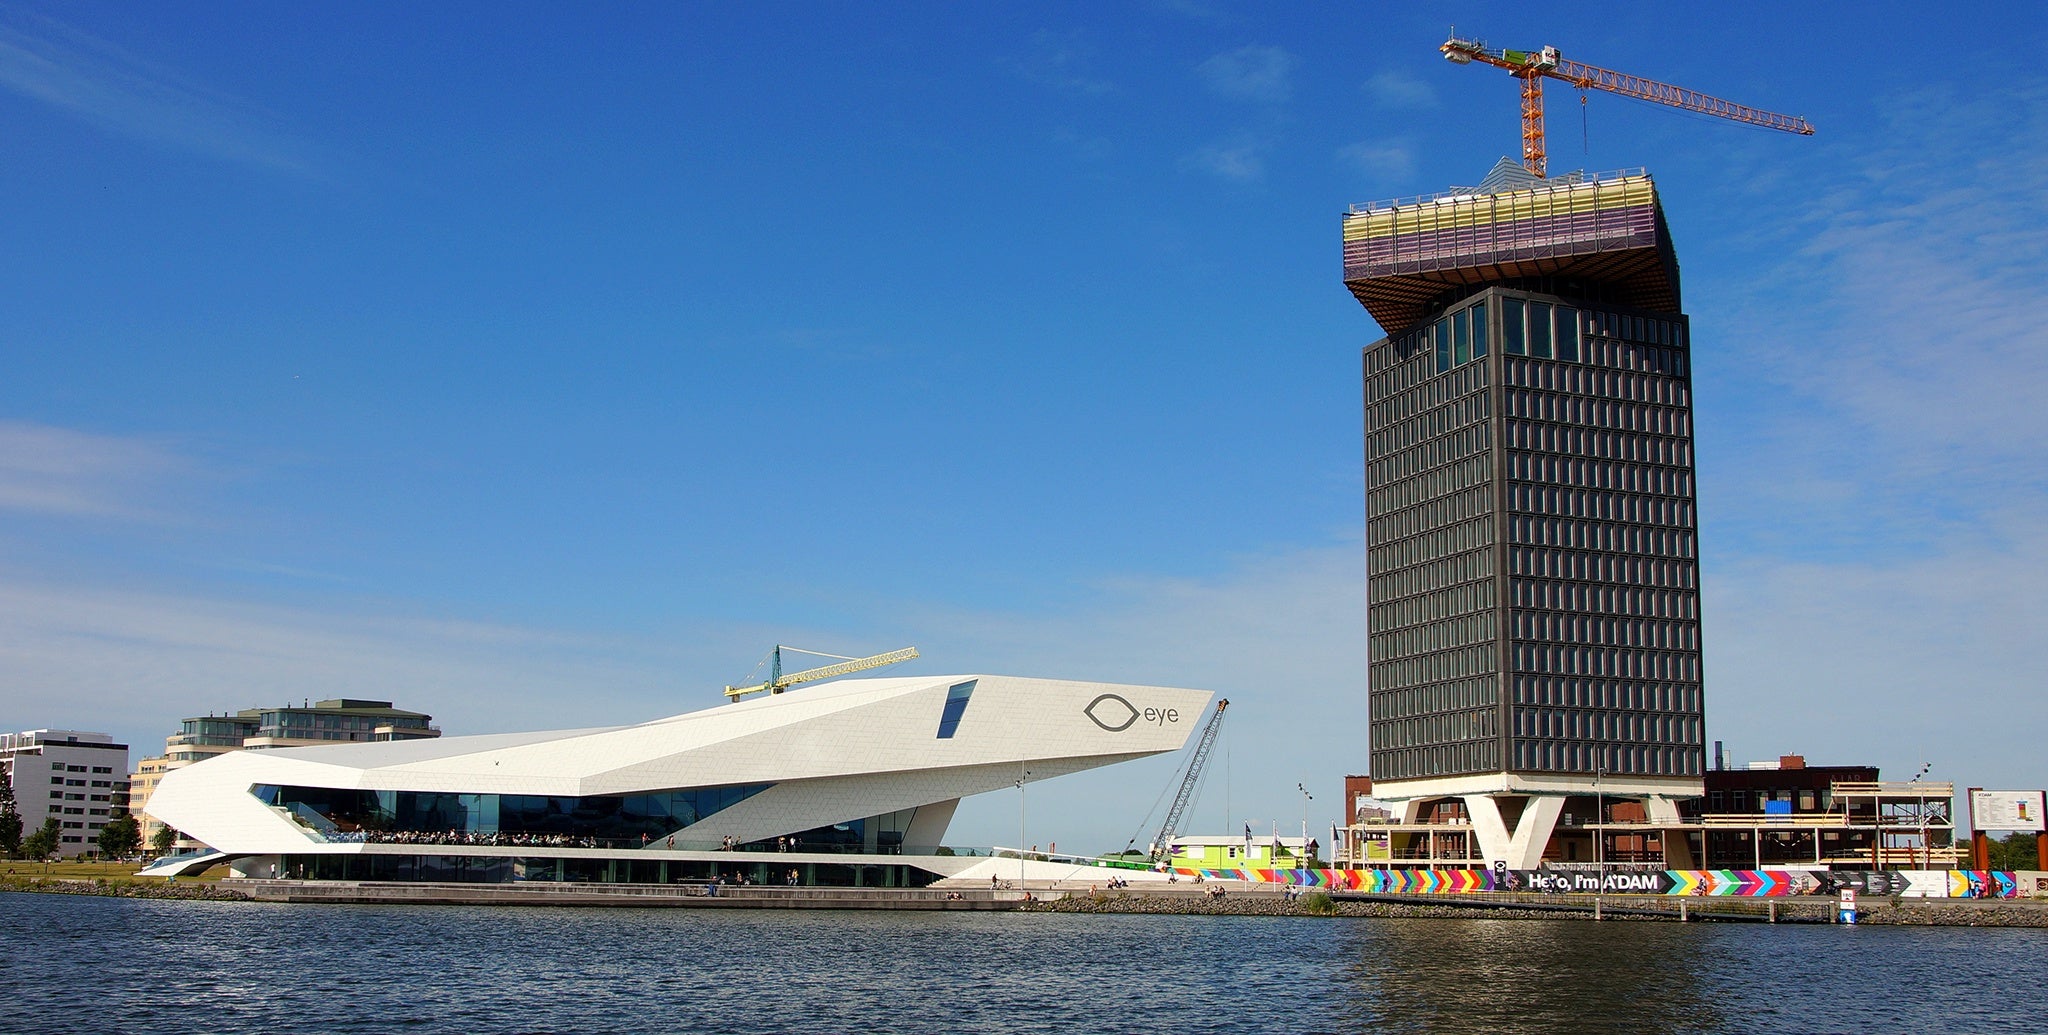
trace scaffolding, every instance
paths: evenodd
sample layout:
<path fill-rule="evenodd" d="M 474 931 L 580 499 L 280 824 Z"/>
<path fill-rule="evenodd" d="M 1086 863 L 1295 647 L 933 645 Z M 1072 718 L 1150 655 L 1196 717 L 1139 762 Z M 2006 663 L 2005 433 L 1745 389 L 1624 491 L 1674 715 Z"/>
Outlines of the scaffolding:
<path fill-rule="evenodd" d="M 1612 285 L 1621 303 L 1644 309 L 1676 312 L 1679 306 L 1675 265 L 1654 184 L 1641 168 L 1567 178 L 1469 188 L 1432 195 L 1352 206 L 1343 218 L 1344 278 L 1354 295 L 1383 328 L 1394 334 L 1421 321 L 1445 298 L 1478 285 L 1543 277 L 1575 278 Z"/>

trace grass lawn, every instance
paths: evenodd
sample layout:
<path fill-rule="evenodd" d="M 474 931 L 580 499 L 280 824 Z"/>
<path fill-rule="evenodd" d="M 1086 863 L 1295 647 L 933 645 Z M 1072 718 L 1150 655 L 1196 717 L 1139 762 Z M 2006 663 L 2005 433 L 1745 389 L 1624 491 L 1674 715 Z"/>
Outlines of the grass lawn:
<path fill-rule="evenodd" d="M 144 880 L 133 876 L 142 865 L 130 863 L 71 861 L 44 863 L 21 860 L 0 861 L 0 875 L 65 879 Z M 181 881 L 216 881 L 227 872 L 224 867 L 214 866 L 200 876 L 180 878 Z M 146 878 L 154 882 L 162 878 Z"/>

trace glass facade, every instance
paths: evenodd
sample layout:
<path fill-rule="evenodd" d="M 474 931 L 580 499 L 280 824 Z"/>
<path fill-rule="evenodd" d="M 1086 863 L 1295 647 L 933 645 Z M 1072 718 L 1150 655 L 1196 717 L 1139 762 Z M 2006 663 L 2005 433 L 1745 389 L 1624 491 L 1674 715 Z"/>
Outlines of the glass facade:
<path fill-rule="evenodd" d="M 1502 771 L 1698 777 L 1704 767 L 1688 330 L 1682 314 L 1632 312 L 1608 303 L 1498 286 L 1470 294 L 1430 321 L 1369 346 L 1365 353 L 1369 614 L 1369 702 L 1373 774 L 1386 781 Z"/>
<path fill-rule="evenodd" d="M 644 884 L 697 884 L 723 880 L 728 884 L 843 887 L 922 887 L 937 879 L 937 875 L 913 866 L 880 862 L 790 862 L 767 852 L 710 861 L 616 858 L 426 854 L 284 855 L 279 873 L 287 879 L 472 883 L 552 882 Z"/>
<path fill-rule="evenodd" d="M 505 835 L 514 839 L 568 839 L 578 842 L 638 845 L 645 839 L 665 838 L 766 789 L 770 783 L 672 790 L 626 795 L 584 797 L 412 791 L 385 791 L 258 785 L 250 792 L 270 806 L 286 809 L 325 835 L 362 833 L 367 840 L 385 840 L 375 835 Z"/>

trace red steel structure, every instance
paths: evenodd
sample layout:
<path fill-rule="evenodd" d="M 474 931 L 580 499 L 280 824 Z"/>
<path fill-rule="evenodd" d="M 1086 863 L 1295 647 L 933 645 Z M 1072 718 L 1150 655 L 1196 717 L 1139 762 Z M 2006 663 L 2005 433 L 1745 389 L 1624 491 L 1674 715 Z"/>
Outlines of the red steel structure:
<path fill-rule="evenodd" d="M 1535 51 L 1519 51 L 1490 48 L 1482 41 L 1452 37 L 1439 48 L 1447 59 L 1457 64 L 1482 63 L 1505 70 L 1521 80 L 1523 160 L 1526 170 L 1538 177 L 1547 177 L 1547 159 L 1544 140 L 1543 78 L 1555 78 L 1583 90 L 1596 89 L 1740 122 L 1808 136 L 1816 131 L 1803 117 L 1785 115 L 1730 102 L 1694 90 L 1564 59 L 1554 46 Z"/>

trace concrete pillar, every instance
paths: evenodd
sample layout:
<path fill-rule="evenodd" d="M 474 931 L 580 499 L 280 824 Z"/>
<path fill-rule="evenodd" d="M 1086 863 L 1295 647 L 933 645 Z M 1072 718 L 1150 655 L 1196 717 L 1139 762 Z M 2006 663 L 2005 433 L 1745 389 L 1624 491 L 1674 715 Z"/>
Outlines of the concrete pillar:
<path fill-rule="evenodd" d="M 1463 797 L 1484 857 L 1489 863 L 1505 861 L 1509 869 L 1520 870 L 1537 869 L 1541 864 L 1543 853 L 1562 811 L 1564 800 L 1561 796 L 1531 796 L 1520 800 L 1523 806 L 1512 833 L 1506 827 L 1501 806 L 1518 800 L 1518 796 L 1470 795 Z"/>

